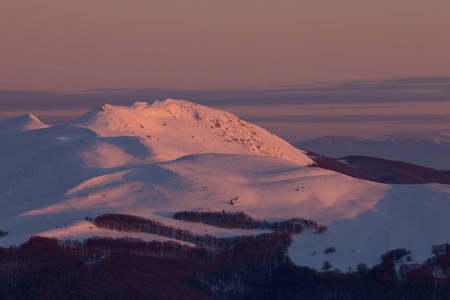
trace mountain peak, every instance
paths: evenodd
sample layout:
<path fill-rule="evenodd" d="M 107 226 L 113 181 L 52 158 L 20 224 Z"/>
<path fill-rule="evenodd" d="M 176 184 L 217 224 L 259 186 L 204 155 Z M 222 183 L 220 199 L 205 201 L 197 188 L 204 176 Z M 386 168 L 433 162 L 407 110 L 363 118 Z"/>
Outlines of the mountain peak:
<path fill-rule="evenodd" d="M 31 130 L 44 128 L 49 127 L 43 123 L 35 116 L 31 114 L 25 114 L 20 116 L 2 121 L 0 121 L 0 134 L 5 134 L 16 133 Z"/>
<path fill-rule="evenodd" d="M 312 164 L 312 160 L 302 151 L 295 148 L 288 143 L 259 127 L 244 121 L 230 113 L 182 100 L 168 99 L 151 103 L 137 102 L 129 106 L 102 105 L 80 117 L 73 123 L 96 131 L 99 136 L 111 137 L 118 136 L 132 136 L 137 137 L 163 161 L 172 160 L 186 155 L 204 153 L 252 154 L 279 157 L 305 165 Z"/>

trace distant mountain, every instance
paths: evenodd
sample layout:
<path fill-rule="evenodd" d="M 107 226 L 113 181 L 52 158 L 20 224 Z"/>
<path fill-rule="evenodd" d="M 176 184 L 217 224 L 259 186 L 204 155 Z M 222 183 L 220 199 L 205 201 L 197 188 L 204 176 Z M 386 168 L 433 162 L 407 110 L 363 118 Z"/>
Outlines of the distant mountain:
<path fill-rule="evenodd" d="M 306 152 L 315 162 L 317 166 L 351 176 L 357 178 L 369 180 L 376 182 L 392 184 L 411 184 L 434 183 L 450 184 L 450 172 L 437 170 L 430 168 L 404 162 L 400 161 L 395 161 L 373 157 L 361 156 L 347 156 L 342 158 L 334 159 L 311 152 Z"/>
<path fill-rule="evenodd" d="M 348 156 L 365 156 L 376 157 L 390 160 L 401 161 L 440 170 L 450 170 L 450 139 L 445 133 L 440 136 L 426 140 L 404 137 L 362 137 L 358 138 L 350 137 L 341 137 L 329 136 L 292 144 L 296 147 L 310 151 L 333 158 L 338 158 Z"/>
<path fill-rule="evenodd" d="M 5 134 L 17 133 L 30 130 L 46 128 L 48 126 L 41 122 L 38 118 L 30 114 L 26 114 L 21 116 L 14 118 L 2 121 L 0 121 L 0 135 Z"/>

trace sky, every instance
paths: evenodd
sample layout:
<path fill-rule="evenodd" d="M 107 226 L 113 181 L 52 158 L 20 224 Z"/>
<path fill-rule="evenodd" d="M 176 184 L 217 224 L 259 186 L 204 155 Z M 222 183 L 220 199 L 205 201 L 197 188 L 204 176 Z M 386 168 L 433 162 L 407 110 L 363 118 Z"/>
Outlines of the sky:
<path fill-rule="evenodd" d="M 390 134 L 408 131 L 450 130 L 450 39 L 447 32 L 450 27 L 450 2 L 442 0 L 393 0 L 362 1 L 352 0 L 254 1 L 177 0 L 155 1 L 84 0 L 70 1 L 40 0 L 3 0 L 0 5 L 0 120 L 24 113 L 33 113 L 45 122 L 53 124 L 69 122 L 93 107 L 103 103 L 126 105 L 134 102 L 170 98 L 184 99 L 227 110 L 246 120 L 256 123 L 290 141 L 298 141 L 324 135 Z"/>

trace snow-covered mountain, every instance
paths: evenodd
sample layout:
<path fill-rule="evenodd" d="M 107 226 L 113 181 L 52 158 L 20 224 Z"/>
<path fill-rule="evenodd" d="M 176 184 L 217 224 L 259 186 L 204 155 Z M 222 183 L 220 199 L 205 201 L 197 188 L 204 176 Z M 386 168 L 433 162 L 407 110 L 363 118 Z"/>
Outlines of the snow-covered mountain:
<path fill-rule="evenodd" d="M 14 118 L 2 121 L 0 121 L 0 135 L 4 134 L 8 134 L 17 133 L 29 130 L 40 129 L 48 127 L 48 126 L 41 122 L 38 118 L 30 114 L 26 114 L 21 116 Z"/>
<path fill-rule="evenodd" d="M 302 142 L 294 143 L 294 146 L 323 155 L 334 158 L 339 158 L 347 156 L 366 156 L 377 157 L 392 160 L 402 161 L 439 170 L 450 170 L 450 141 L 448 133 L 444 132 L 439 135 L 431 137 L 427 139 L 422 139 L 406 137 L 395 137 L 391 136 L 375 137 L 366 136 L 358 137 L 347 137 L 329 136 Z"/>
<path fill-rule="evenodd" d="M 31 234 L 71 239 L 81 239 L 94 236 L 137 236 L 147 240 L 165 240 L 169 238 L 149 234 L 125 233 L 96 227 L 85 218 L 113 212 L 142 216 L 199 234 L 226 236 L 259 233 L 253 230 L 227 229 L 202 224 L 179 221 L 172 219 L 173 213 L 181 210 L 243 211 L 254 218 L 281 219 L 296 217 L 312 219 L 330 227 L 326 233 L 318 235 L 308 232 L 296 236 L 289 252 L 295 263 L 316 267 L 325 260 L 342 269 L 353 268 L 360 262 L 374 264 L 382 253 L 393 248 L 405 247 L 411 250 L 414 263 L 432 255 L 429 250 L 432 244 L 450 241 L 450 222 L 446 215 L 450 209 L 450 188 L 440 184 L 394 186 L 354 178 L 332 171 L 316 167 L 307 167 L 314 162 L 305 153 L 259 127 L 243 121 L 228 113 L 180 100 L 165 100 L 151 104 L 139 103 L 126 107 L 105 105 L 93 110 L 69 125 L 55 126 L 0 135 L 0 229 L 9 234 L 0 238 L 0 246 L 23 243 Z M 0 124 L 0 131 L 9 132 L 17 122 L 5 122 Z M 334 254 L 322 254 L 325 246 L 337 246 Z"/>
<path fill-rule="evenodd" d="M 157 101 L 152 104 L 142 103 L 136 103 L 130 107 L 104 105 L 87 113 L 75 121 L 74 124 L 91 129 L 101 137 L 116 137 L 120 136 L 137 137 L 153 156 L 156 161 L 169 161 L 189 154 L 208 153 L 248 154 L 280 157 L 304 165 L 312 164 L 312 160 L 302 151 L 294 148 L 290 144 L 257 126 L 246 122 L 229 113 L 181 100 L 168 99 L 164 101 Z"/>

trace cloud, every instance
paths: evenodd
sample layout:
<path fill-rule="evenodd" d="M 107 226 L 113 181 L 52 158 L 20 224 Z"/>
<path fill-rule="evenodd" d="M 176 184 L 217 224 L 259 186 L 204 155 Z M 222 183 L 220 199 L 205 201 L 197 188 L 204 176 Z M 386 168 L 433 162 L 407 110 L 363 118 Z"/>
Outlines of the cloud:
<path fill-rule="evenodd" d="M 99 89 L 76 92 L 54 91 L 0 91 L 0 105 L 3 111 L 14 113 L 39 111 L 88 110 L 105 103 L 116 105 L 126 105 L 139 101 L 149 102 L 168 98 L 183 99 L 205 105 L 224 108 L 229 107 L 269 105 L 273 106 L 282 105 L 329 104 L 331 109 L 339 110 L 339 105 L 356 106 L 373 104 L 379 108 L 384 104 L 431 101 L 435 102 L 450 103 L 450 77 L 426 77 L 422 78 L 403 78 L 376 80 L 333 82 L 326 82 L 276 87 L 270 88 L 255 87 L 234 89 L 197 90 L 143 89 L 129 89 L 125 88 L 111 89 Z M 358 117 L 343 115 L 332 117 L 338 122 L 355 122 L 362 119 L 375 120 L 376 117 L 367 115 Z M 294 118 L 301 120 L 329 120 L 331 116 L 311 117 L 304 116 L 294 117 L 275 117 L 282 122 L 288 122 Z M 407 117 L 399 115 L 388 120 L 386 116 L 378 117 L 378 121 L 412 120 L 412 116 Z M 422 116 L 419 111 L 416 118 L 430 121 L 437 116 Z M 53 114 L 46 114 L 52 116 L 50 122 L 65 120 L 63 116 L 59 118 Z M 449 123 L 448 118 L 443 115 L 439 119 Z M 68 122 L 74 119 L 66 118 Z"/>
<path fill-rule="evenodd" d="M 352 81 L 308 84 L 268 88 L 248 88 L 228 90 L 162 90 L 156 89 L 126 90 L 94 90 L 98 93 L 114 95 L 134 95 L 138 97 L 145 97 L 145 95 L 154 95 L 160 98 L 169 98 L 186 99 L 207 105 L 216 106 L 257 105 L 300 104 L 343 103 L 415 102 L 420 101 L 450 101 L 450 77 L 433 77 L 431 78 L 405 78 L 382 80 Z"/>
<path fill-rule="evenodd" d="M 291 115 L 283 116 L 240 116 L 243 120 L 254 123 L 259 122 L 269 122 L 292 123 L 369 123 L 373 122 L 394 123 L 410 123 L 415 124 L 422 123 L 446 123 L 450 124 L 450 114 L 425 114 L 423 115 L 418 114 L 414 115 L 307 115 L 295 116 Z"/>
<path fill-rule="evenodd" d="M 257 88 L 259 87 L 234 89 L 198 90 L 143 89 L 100 89 L 69 93 L 61 91 L 0 91 L 0 100 L 2 104 L 14 99 L 27 105 L 48 104 L 70 107 L 74 106 L 79 107 L 88 105 L 92 102 L 100 103 L 105 101 L 114 104 L 130 103 L 135 98 L 151 100 L 157 99 L 174 98 L 193 100 L 214 105 L 263 104 L 294 104 L 315 103 L 319 101 L 323 103 L 337 103 L 368 102 L 374 99 L 381 101 L 425 101 L 423 94 L 430 96 L 429 100 L 449 101 L 450 95 L 450 77 L 431 77 L 429 78 L 404 78 L 381 80 L 351 81 L 307 84 L 269 88 Z"/>

